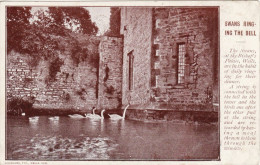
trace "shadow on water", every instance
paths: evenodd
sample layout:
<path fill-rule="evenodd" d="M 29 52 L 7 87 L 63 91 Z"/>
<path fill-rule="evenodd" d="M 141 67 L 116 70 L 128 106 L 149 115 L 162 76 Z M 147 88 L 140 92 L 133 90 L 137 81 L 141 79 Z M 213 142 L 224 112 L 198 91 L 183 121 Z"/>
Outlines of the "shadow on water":
<path fill-rule="evenodd" d="M 211 125 L 198 125 L 200 126 L 169 123 L 146 123 L 138 121 L 99 119 L 100 120 L 86 118 L 74 119 L 68 117 L 64 117 L 39 116 L 31 119 L 27 117 L 8 117 L 7 124 L 7 159 L 20 160 L 101 160 L 114 159 L 118 160 L 123 159 L 169 159 L 173 160 L 180 159 L 217 159 L 219 155 L 218 127 Z"/>

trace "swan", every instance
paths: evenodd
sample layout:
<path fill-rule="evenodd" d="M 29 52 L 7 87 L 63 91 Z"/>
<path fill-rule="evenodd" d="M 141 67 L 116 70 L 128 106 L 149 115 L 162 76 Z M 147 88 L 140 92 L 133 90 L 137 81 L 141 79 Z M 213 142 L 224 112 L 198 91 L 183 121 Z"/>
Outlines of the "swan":
<path fill-rule="evenodd" d="M 68 115 L 69 117 L 74 118 L 85 118 L 86 116 L 86 114 L 83 115 L 79 114 L 71 114 L 73 115 Z"/>
<path fill-rule="evenodd" d="M 101 112 L 101 116 L 100 117 L 97 113 L 96 115 L 94 111 L 96 110 L 93 110 L 93 114 L 88 114 L 87 117 L 91 119 L 104 119 L 104 110 L 105 112 L 104 108 Z"/>
<path fill-rule="evenodd" d="M 35 116 L 33 117 L 29 117 L 29 122 L 35 123 L 33 122 L 38 122 L 39 118 L 39 116 Z"/>
<path fill-rule="evenodd" d="M 104 108 L 101 112 L 101 116 L 99 116 L 99 115 L 95 113 L 96 109 L 97 108 L 94 108 L 92 113 L 94 114 L 87 114 L 86 117 L 92 119 L 104 119 L 104 114 L 105 110 Z"/>
<path fill-rule="evenodd" d="M 47 118 L 52 121 L 58 121 L 59 120 L 59 116 L 55 116 Z"/>
<path fill-rule="evenodd" d="M 93 114 L 86 114 L 84 115 L 88 118 L 92 118 L 95 114 L 96 116 L 95 112 L 96 108 L 93 108 L 92 113 Z"/>
<path fill-rule="evenodd" d="M 125 108 L 123 114 L 123 116 L 122 116 L 115 114 L 109 114 L 110 118 L 110 119 L 114 120 L 125 119 L 125 117 L 126 111 L 129 106 L 129 103 Z"/>
<path fill-rule="evenodd" d="M 117 114 L 109 114 L 111 120 L 115 120 L 124 119 L 123 116 L 121 116 Z"/>

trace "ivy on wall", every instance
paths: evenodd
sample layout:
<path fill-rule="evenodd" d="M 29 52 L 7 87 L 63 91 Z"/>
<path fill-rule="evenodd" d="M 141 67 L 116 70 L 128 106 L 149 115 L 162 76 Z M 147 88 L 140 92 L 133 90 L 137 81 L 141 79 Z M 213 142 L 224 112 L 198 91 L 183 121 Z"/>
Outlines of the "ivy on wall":
<path fill-rule="evenodd" d="M 54 81 L 57 74 L 64 63 L 60 58 L 60 54 L 69 54 L 70 57 L 77 66 L 80 62 L 87 61 L 92 67 L 97 67 L 98 53 L 98 42 L 94 41 L 91 41 L 90 36 L 88 41 L 83 44 L 79 40 L 79 36 L 86 35 L 96 35 L 98 31 L 97 26 L 91 20 L 89 11 L 81 7 L 50 7 L 46 10 L 41 9 L 34 13 L 32 11 L 33 7 L 7 7 L 7 43 L 8 55 L 13 50 L 28 57 L 30 59 L 28 64 L 32 67 L 36 67 L 41 61 L 47 61 L 49 64 L 49 74 L 45 79 L 47 83 Z M 76 29 L 72 27 L 77 27 Z"/>

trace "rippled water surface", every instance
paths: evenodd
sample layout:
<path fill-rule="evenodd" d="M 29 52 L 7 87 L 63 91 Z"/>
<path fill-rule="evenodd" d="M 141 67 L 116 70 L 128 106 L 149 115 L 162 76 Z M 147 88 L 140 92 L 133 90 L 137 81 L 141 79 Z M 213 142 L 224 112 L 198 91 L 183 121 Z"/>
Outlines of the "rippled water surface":
<path fill-rule="evenodd" d="M 169 159 L 173 160 L 186 159 L 218 159 L 219 154 L 218 129 L 216 125 L 191 125 L 168 123 L 148 123 L 137 121 L 125 120 L 95 119 L 81 118 L 59 117 L 42 116 L 33 118 L 23 117 L 8 117 L 7 122 L 7 141 L 7 159 L 20 160 L 117 160 L 124 159 L 131 160 L 140 159 L 144 160 L 149 159 Z"/>

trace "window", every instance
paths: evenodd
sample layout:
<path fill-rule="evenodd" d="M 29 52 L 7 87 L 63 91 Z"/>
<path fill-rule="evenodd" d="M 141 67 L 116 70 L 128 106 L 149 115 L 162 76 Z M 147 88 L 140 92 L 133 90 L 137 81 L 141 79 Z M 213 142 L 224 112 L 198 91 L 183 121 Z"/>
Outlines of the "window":
<path fill-rule="evenodd" d="M 127 54 L 129 59 L 129 90 L 132 90 L 133 88 L 133 62 L 134 58 L 133 54 L 133 50 Z"/>
<path fill-rule="evenodd" d="M 178 84 L 184 84 L 185 76 L 184 77 L 185 73 L 185 61 L 186 47 L 184 43 L 180 44 L 178 44 L 178 75 L 177 79 Z"/>

